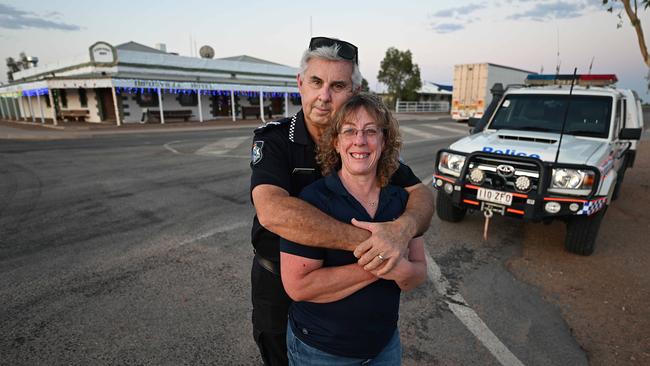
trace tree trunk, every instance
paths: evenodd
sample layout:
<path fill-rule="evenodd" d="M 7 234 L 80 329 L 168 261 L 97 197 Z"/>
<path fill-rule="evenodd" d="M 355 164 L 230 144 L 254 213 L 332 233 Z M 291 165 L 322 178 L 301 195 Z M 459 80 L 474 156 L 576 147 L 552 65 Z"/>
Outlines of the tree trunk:
<path fill-rule="evenodd" d="M 624 6 L 626 12 L 630 20 L 632 25 L 635 29 L 637 36 L 640 49 L 643 59 L 646 65 L 650 68 L 650 59 L 644 37 L 644 35 L 639 18 L 637 17 L 636 10 L 636 2 L 634 12 L 630 4 L 630 0 L 621 0 Z"/>

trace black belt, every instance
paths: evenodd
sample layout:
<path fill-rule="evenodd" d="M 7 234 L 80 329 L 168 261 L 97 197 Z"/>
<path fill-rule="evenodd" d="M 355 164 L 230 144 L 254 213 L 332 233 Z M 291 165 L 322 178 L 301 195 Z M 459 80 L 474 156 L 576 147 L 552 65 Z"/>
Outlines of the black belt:
<path fill-rule="evenodd" d="M 270 272 L 276 275 L 276 276 L 280 276 L 280 268 L 279 263 L 274 262 L 263 257 L 257 254 L 255 254 L 255 259 L 260 266 Z"/>

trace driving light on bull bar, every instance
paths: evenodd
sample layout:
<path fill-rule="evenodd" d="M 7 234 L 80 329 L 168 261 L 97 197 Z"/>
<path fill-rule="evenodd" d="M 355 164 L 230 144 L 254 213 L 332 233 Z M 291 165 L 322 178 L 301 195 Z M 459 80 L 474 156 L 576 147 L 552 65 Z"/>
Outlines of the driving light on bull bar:
<path fill-rule="evenodd" d="M 444 191 L 448 194 L 451 194 L 453 192 L 453 188 L 452 184 L 448 183 L 445 183 L 444 187 Z"/>
<path fill-rule="evenodd" d="M 526 192 L 530 190 L 532 186 L 530 178 L 529 178 L 525 176 L 520 176 L 515 180 L 515 185 L 516 189 L 522 192 Z"/>
<path fill-rule="evenodd" d="M 545 204 L 545 211 L 549 212 L 547 213 L 555 214 L 559 212 L 561 208 L 561 207 L 560 203 L 554 201 L 550 201 Z"/>
<path fill-rule="evenodd" d="M 475 168 L 471 170 L 470 175 L 469 177 L 471 182 L 475 184 L 482 184 L 485 178 L 485 174 L 482 170 L 478 168 Z"/>
<path fill-rule="evenodd" d="M 569 205 L 569 209 L 573 212 L 577 212 L 579 210 L 580 206 L 579 204 L 574 202 Z"/>
<path fill-rule="evenodd" d="M 466 157 L 464 155 L 456 154 L 448 152 L 441 152 L 438 166 L 439 172 L 457 177 L 458 177 L 464 165 Z"/>

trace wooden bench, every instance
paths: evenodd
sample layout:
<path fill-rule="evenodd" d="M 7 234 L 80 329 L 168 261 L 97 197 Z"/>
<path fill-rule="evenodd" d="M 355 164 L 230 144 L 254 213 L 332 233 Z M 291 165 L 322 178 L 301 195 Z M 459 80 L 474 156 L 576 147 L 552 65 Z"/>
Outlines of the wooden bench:
<path fill-rule="evenodd" d="M 188 121 L 193 115 L 192 110 L 163 110 L 163 114 L 165 121 L 175 119 L 181 119 L 184 121 Z M 160 121 L 160 110 L 147 110 L 144 114 L 144 122 L 149 122 L 153 120 Z"/>
<path fill-rule="evenodd" d="M 258 106 L 243 106 L 241 107 L 242 115 L 242 119 L 246 119 L 247 116 L 254 116 L 258 119 L 260 119 L 260 107 Z M 270 106 L 265 106 L 264 109 L 264 114 L 268 116 L 269 119 L 272 119 L 272 111 Z"/>
<path fill-rule="evenodd" d="M 86 109 L 70 109 L 66 110 L 60 110 L 59 114 L 62 120 L 70 120 L 74 119 L 76 121 L 86 121 L 84 120 L 88 117 L 89 111 Z"/>

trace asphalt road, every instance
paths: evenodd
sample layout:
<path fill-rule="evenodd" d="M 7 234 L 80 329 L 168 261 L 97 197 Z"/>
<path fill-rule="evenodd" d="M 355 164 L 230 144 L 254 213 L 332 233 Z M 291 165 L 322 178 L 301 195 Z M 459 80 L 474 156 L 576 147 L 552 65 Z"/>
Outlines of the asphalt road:
<path fill-rule="evenodd" d="M 251 335 L 249 285 L 251 258 L 250 229 L 253 213 L 249 198 L 250 129 L 130 134 L 82 139 L 25 142 L 0 140 L 0 344 L 0 365 L 202 364 L 247 365 L 260 363 Z M 462 227 L 434 219 L 426 236 L 426 247 L 434 261 L 429 267 L 432 280 L 402 297 L 400 326 L 406 365 L 587 365 L 587 357 L 562 317 L 558 306 L 544 297 L 540 290 L 514 278 L 503 262 L 521 252 L 524 224 L 511 219 L 490 229 L 490 241 L 482 241 L 482 217 L 473 214 Z M 430 182 L 434 153 L 465 133 L 465 127 L 446 120 L 403 120 L 404 159 L 424 182 Z"/>

